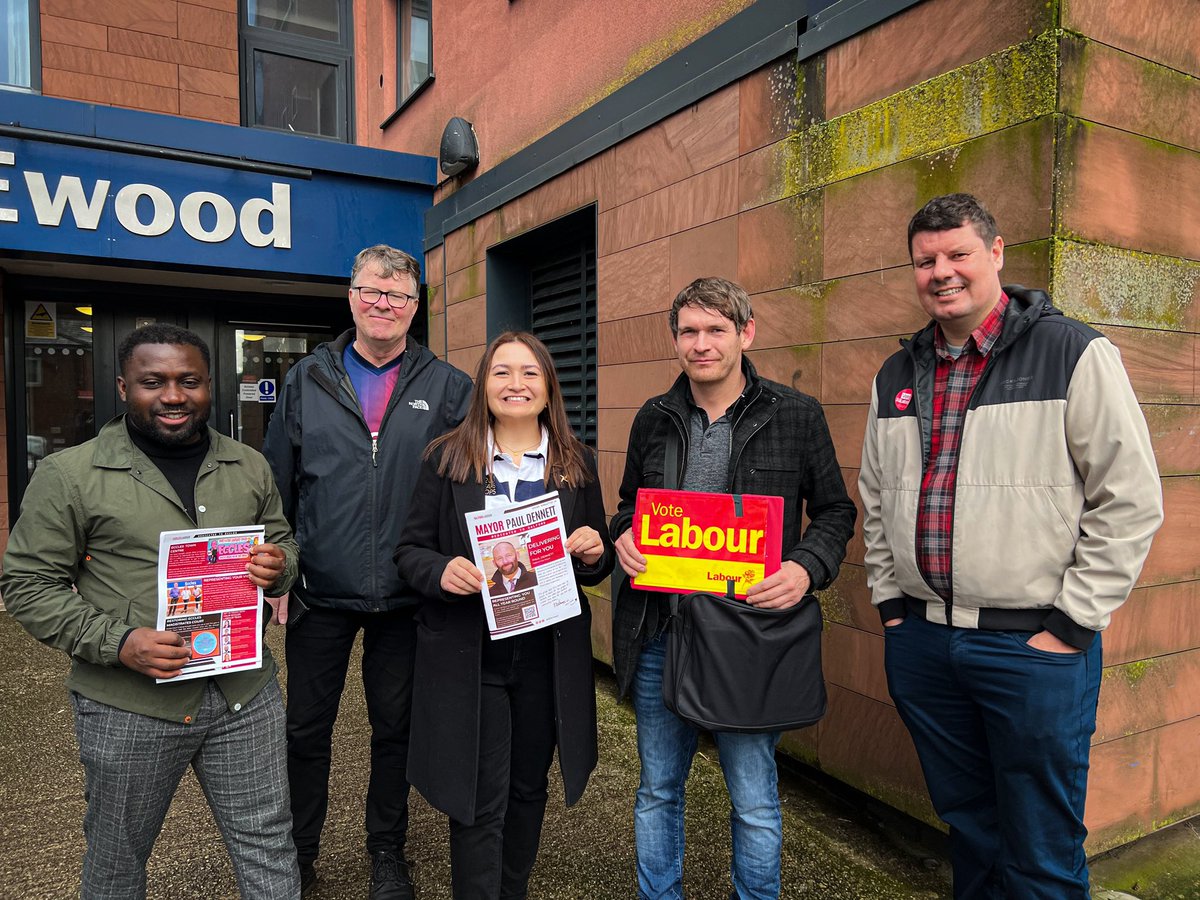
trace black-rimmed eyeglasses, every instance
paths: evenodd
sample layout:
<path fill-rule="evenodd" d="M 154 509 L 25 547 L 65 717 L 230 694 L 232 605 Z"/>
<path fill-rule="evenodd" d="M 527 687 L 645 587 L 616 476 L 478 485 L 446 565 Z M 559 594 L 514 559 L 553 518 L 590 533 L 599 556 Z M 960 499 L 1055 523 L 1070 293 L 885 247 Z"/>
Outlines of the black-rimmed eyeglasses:
<path fill-rule="evenodd" d="M 364 305 L 373 306 L 377 304 L 381 297 L 385 298 L 391 309 L 399 311 L 403 309 L 411 302 L 416 301 L 419 297 L 396 291 L 382 291 L 372 287 L 352 286 L 351 290 L 358 292 L 359 299 Z"/>

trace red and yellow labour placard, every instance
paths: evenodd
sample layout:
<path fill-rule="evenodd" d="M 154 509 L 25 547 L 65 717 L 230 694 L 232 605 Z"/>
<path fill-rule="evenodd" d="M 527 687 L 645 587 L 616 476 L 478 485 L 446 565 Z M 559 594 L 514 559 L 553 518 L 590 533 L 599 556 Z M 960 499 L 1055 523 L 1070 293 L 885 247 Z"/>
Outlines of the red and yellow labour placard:
<path fill-rule="evenodd" d="M 647 561 L 647 570 L 632 581 L 637 588 L 677 593 L 699 591 L 726 594 L 728 582 L 733 582 L 735 596 L 745 597 L 748 588 L 781 568 L 782 497 L 709 493 L 654 489 L 638 489 L 632 528 L 636 545 Z"/>

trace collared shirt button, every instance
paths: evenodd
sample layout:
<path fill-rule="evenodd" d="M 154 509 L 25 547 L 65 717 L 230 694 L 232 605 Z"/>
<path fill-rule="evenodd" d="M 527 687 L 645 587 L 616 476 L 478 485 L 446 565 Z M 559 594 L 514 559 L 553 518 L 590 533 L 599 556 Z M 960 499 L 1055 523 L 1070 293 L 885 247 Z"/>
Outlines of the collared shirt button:
<path fill-rule="evenodd" d="M 203 505 L 201 505 L 197 508 L 200 513 L 206 512 L 206 507 Z"/>
<path fill-rule="evenodd" d="M 242 707 L 242 703 L 235 703 L 233 706 L 233 710 L 236 711 L 240 711 Z"/>
<path fill-rule="evenodd" d="M 183 720 L 185 724 L 190 724 L 192 721 L 192 716 L 188 715 L 184 716 Z"/>

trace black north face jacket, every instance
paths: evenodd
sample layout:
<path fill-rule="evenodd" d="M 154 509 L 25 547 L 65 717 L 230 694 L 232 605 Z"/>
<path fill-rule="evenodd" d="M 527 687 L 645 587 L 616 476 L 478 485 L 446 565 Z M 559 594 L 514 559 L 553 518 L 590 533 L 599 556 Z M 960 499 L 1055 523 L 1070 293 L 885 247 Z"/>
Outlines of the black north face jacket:
<path fill-rule="evenodd" d="M 334 340 L 320 345 L 289 372 L 263 446 L 283 499 L 284 512 L 293 528 L 300 548 L 300 576 L 293 589 L 307 604 L 353 611 L 380 612 L 415 604 L 417 599 L 402 583 L 392 559 L 408 514 L 409 503 L 427 444 L 459 423 L 465 415 L 472 388 L 472 379 L 409 338 L 397 382 L 383 418 L 377 442 L 373 440 L 343 362 L 343 352 L 356 335 L 352 328 Z"/>
<path fill-rule="evenodd" d="M 727 414 L 732 420 L 732 441 L 726 492 L 784 497 L 782 559 L 798 563 L 810 573 L 813 591 L 827 587 L 837 575 L 858 513 L 847 492 L 822 408 L 814 398 L 758 376 L 750 360 L 742 358 L 747 390 Z M 609 526 L 614 541 L 631 526 L 638 488 L 662 488 L 666 441 L 679 441 L 681 450 L 676 483 L 680 483 L 687 457 L 691 399 L 687 376 L 682 374 L 667 393 L 648 400 L 636 415 L 631 431 L 618 509 Z M 632 683 L 644 634 L 647 592 L 634 589 L 619 571 L 614 582 L 613 629 L 613 663 L 617 679 L 618 697 L 623 697 Z M 812 521 L 803 528 L 803 513 Z"/>

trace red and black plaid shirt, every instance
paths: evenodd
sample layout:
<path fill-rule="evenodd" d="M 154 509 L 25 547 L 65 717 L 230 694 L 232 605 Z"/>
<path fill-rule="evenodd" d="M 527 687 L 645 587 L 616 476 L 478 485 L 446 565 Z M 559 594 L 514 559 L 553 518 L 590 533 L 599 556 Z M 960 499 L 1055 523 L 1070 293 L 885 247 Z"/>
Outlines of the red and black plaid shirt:
<path fill-rule="evenodd" d="M 933 400 L 932 429 L 930 456 L 923 477 L 918 511 L 917 532 L 917 561 L 927 582 L 943 600 L 952 601 L 951 551 L 955 490 L 960 444 L 968 403 L 985 365 L 989 353 L 1001 334 L 1004 313 L 1010 299 L 1002 292 L 1000 300 L 987 317 L 968 337 L 957 359 L 950 355 L 940 326 L 935 329 L 935 350 L 937 357 Z"/>

